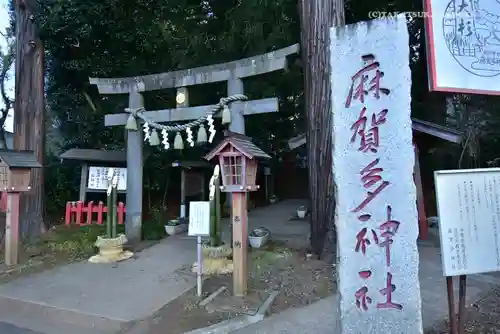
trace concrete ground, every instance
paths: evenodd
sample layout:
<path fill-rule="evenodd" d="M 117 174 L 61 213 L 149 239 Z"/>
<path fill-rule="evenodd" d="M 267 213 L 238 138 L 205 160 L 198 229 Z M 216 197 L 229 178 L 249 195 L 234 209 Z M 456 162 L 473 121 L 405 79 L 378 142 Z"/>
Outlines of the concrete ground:
<path fill-rule="evenodd" d="M 188 290 L 195 286 L 195 278 L 190 272 L 191 265 L 196 259 L 196 243 L 195 238 L 182 235 L 167 238 L 158 244 L 137 254 L 137 258 L 114 264 L 92 264 L 85 262 L 72 264 L 20 279 L 0 286 L 0 334 L 43 334 L 114 334 L 130 321 L 146 318 Z M 249 214 L 249 229 L 265 226 L 272 232 L 274 239 L 287 240 L 301 244 L 307 244 L 308 225 L 306 221 L 288 221 L 298 207 L 305 201 L 283 201 L 273 206 L 252 210 Z M 224 239 L 229 240 L 229 219 L 223 221 L 224 229 Z"/>
<path fill-rule="evenodd" d="M 44 334 L 44 333 L 33 331 L 25 328 L 21 328 L 4 322 L 0 322 L 0 334 Z"/>
<path fill-rule="evenodd" d="M 72 264 L 16 280 L 0 286 L 0 320 L 17 326 L 50 334 L 113 333 L 120 329 L 122 325 L 148 316 L 195 285 L 195 279 L 190 275 L 183 275 L 183 269 L 192 264 L 196 255 L 196 244 L 191 240 L 175 237 L 171 237 L 156 245 L 139 253 L 137 258 L 115 264 L 92 264 L 85 262 Z"/>
<path fill-rule="evenodd" d="M 249 233 L 253 229 L 261 227 L 265 227 L 270 231 L 272 240 L 286 242 L 288 246 L 300 248 L 309 246 L 309 241 L 308 237 L 309 231 L 309 226 L 307 218 L 303 220 L 291 219 L 296 216 L 296 209 L 301 206 L 306 205 L 308 201 L 301 199 L 293 199 L 276 203 L 276 204 L 255 209 L 249 212 L 248 219 L 248 229 Z M 230 219 L 223 219 L 222 224 L 222 236 L 225 241 L 229 240 L 230 228 Z"/>
<path fill-rule="evenodd" d="M 0 334 L 114 334 L 125 324 L 148 316 L 195 285 L 195 279 L 188 269 L 196 259 L 196 244 L 194 238 L 184 236 L 168 237 L 160 243 L 138 254 L 137 258 L 113 265 L 99 265 L 83 262 L 61 267 L 14 281 L 0 286 Z M 258 323 L 234 332 L 241 334 L 265 334 L 294 333 L 331 334 L 335 319 L 335 295 L 304 308 L 292 309 L 269 317 Z M 447 317 L 447 301 L 445 281 L 442 272 L 438 239 L 434 237 L 429 241 L 419 243 L 420 257 L 420 276 L 424 327 L 429 328 Z M 307 245 L 308 225 L 306 221 L 289 220 L 298 206 L 303 205 L 305 201 L 283 201 L 268 207 L 252 210 L 249 215 L 249 229 L 264 226 L 271 231 L 273 239 L 286 241 L 299 246 Z M 468 304 L 475 302 L 480 295 L 500 285 L 500 273 L 468 276 L 467 297 Z M 224 226 L 225 235 L 224 239 L 228 239 L 228 219 Z"/>
<path fill-rule="evenodd" d="M 267 318 L 260 322 L 230 333 L 236 334 L 283 334 L 287 333 L 314 334 L 331 334 L 337 318 L 336 309 L 337 296 L 333 296 L 303 308 L 291 309 Z M 434 237 L 434 240 L 419 242 L 420 264 L 420 282 L 422 302 L 422 312 L 424 329 L 430 329 L 448 317 L 446 285 L 442 272 L 441 261 L 438 241 Z M 496 273 L 485 274 L 468 276 L 466 300 L 467 305 L 474 303 L 485 293 L 500 285 L 500 274 Z M 458 280 L 456 281 L 456 297 L 458 293 Z"/>

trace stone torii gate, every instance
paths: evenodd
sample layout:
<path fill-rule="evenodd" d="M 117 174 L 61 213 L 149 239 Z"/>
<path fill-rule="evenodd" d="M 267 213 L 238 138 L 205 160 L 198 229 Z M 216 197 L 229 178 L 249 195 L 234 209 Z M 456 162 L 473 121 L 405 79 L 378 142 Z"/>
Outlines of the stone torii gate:
<path fill-rule="evenodd" d="M 227 95 L 244 94 L 242 79 L 248 77 L 285 69 L 287 62 L 286 56 L 299 52 L 299 45 L 295 44 L 286 48 L 260 55 L 226 63 L 170 72 L 135 77 L 119 78 L 89 78 L 90 84 L 97 85 L 100 94 L 129 94 L 129 108 L 134 109 L 144 106 L 141 92 L 147 91 L 174 88 L 185 95 L 186 99 L 174 109 L 148 111 L 143 114 L 153 122 L 173 122 L 193 120 L 203 116 L 208 108 L 215 106 L 206 106 L 188 107 L 187 86 L 227 81 Z M 142 220 L 143 138 L 142 130 L 134 131 L 127 130 L 127 181 L 126 200 L 127 208 L 125 225 L 127 237 L 132 243 L 140 240 Z M 230 130 L 237 133 L 245 134 L 244 115 L 272 112 L 278 112 L 278 98 L 267 98 L 242 102 L 236 102 L 230 105 L 231 115 Z M 129 113 L 105 115 L 105 126 L 125 126 Z"/>

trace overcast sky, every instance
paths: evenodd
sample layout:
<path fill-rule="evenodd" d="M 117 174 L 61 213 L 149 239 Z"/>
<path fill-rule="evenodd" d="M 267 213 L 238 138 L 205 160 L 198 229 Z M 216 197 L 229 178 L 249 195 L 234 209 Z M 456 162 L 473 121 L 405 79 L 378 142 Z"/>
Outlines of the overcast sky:
<path fill-rule="evenodd" d="M 4 32 L 6 27 L 8 26 L 9 21 L 8 12 L 7 7 L 8 9 L 8 0 L 0 0 L 0 31 Z M 13 70 L 12 69 L 10 79 L 7 84 L 8 94 L 13 98 L 14 92 Z M 9 132 L 13 132 L 12 115 L 12 110 L 8 113 L 10 114 L 5 123 L 5 130 Z M 6 46 L 6 42 L 0 34 L 0 48 L 5 51 Z M 3 104 L 0 100 L 0 105 L 4 105 Z"/>

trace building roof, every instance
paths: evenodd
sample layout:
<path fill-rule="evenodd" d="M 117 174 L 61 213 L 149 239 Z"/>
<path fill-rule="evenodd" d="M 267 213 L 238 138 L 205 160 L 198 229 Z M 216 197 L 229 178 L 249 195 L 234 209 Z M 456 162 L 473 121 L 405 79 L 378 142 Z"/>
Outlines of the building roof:
<path fill-rule="evenodd" d="M 172 163 L 172 167 L 195 168 L 212 168 L 213 166 L 209 162 L 203 161 L 176 161 Z"/>
<path fill-rule="evenodd" d="M 64 160 L 75 160 L 85 162 L 111 162 L 126 163 L 126 151 L 117 151 L 94 149 L 88 149 L 72 148 L 61 154 L 59 157 Z"/>
<path fill-rule="evenodd" d="M 210 161 L 224 149 L 228 145 L 232 145 L 245 156 L 250 159 L 259 158 L 268 159 L 272 158 L 268 154 L 263 151 L 252 142 L 250 137 L 248 137 L 238 134 L 232 132 L 226 131 L 226 138 L 223 139 L 221 143 L 220 143 L 203 158 Z"/>
<path fill-rule="evenodd" d="M 41 168 L 42 166 L 37 160 L 35 156 L 33 151 L 25 150 L 21 151 L 13 150 L 0 150 L 0 161 L 4 163 L 8 166 L 12 168 Z"/>
<path fill-rule="evenodd" d="M 413 118 L 412 119 L 412 127 L 413 131 L 427 134 L 450 142 L 457 143 L 457 144 L 461 143 L 463 137 L 463 133 L 455 129 L 429 122 Z M 288 140 L 288 147 L 292 150 L 305 144 L 306 142 L 306 134 L 304 133 Z"/>
<path fill-rule="evenodd" d="M 447 141 L 459 144 L 462 141 L 463 133 L 457 130 L 434 123 L 429 122 L 412 118 L 412 129 L 415 131 L 427 134 Z"/>

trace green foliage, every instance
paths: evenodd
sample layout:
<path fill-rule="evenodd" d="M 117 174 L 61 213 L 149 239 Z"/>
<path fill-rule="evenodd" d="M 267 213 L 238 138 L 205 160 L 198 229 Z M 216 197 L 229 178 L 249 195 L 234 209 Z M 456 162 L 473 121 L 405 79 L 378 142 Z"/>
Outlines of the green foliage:
<path fill-rule="evenodd" d="M 101 96 L 88 81 L 88 77 L 124 77 L 158 73 L 231 61 L 278 49 L 300 41 L 300 26 L 296 0 L 247 0 L 243 1 L 187 0 L 38 0 L 39 6 L 37 20 L 46 51 L 48 126 L 56 125 L 59 138 L 57 146 L 62 150 L 73 147 L 88 148 L 125 149 L 124 129 L 120 127 L 106 128 L 103 121 L 105 114 L 119 112 L 127 106 L 126 96 L 116 95 Z M 303 108 L 303 81 L 300 63 L 291 56 L 288 71 L 245 79 L 245 92 L 251 99 L 275 96 L 280 97 L 280 112 L 264 114 L 246 119 L 246 129 L 257 145 L 272 155 L 274 163 L 288 150 L 286 140 L 304 131 L 305 123 Z M 409 20 L 412 79 L 412 110 L 415 117 L 438 122 L 443 117 L 444 112 L 428 100 L 423 19 Z M 168 188 L 171 162 L 180 159 L 198 159 L 207 149 L 201 148 L 165 152 L 145 145 L 145 153 L 148 157 L 144 167 L 145 204 L 150 208 L 160 201 L 165 206 L 165 195 Z M 66 201 L 76 199 L 79 179 L 78 169 L 70 165 L 63 165 L 49 156 L 50 166 L 46 173 L 47 208 L 49 213 L 62 213 Z M 422 11 L 422 1 L 391 0 L 379 1 L 358 0 L 346 2 L 346 17 L 348 23 L 369 19 L 368 12 L 373 11 L 397 12 L 408 11 Z M 202 105 L 214 103 L 227 94 L 225 83 L 190 87 L 190 105 Z M 171 108 L 175 106 L 175 89 L 149 92 L 144 93 L 145 105 L 148 110 Z M 496 145 L 489 144 L 488 157 L 498 157 Z M 493 136 L 482 137 L 492 144 Z M 490 111 L 493 117 L 498 117 L 498 111 Z"/>
<path fill-rule="evenodd" d="M 270 1 L 248 0 L 241 2 L 221 1 L 169 0 L 90 0 L 86 1 L 68 0 L 40 0 L 37 21 L 46 51 L 48 126 L 56 125 L 58 134 L 62 138 L 57 142 L 61 151 L 72 147 L 89 148 L 123 149 L 125 145 L 123 127 L 105 128 L 103 120 L 105 114 L 122 111 L 128 104 L 125 96 L 101 95 L 88 82 L 88 77 L 121 77 L 157 73 L 236 60 L 291 45 L 299 41 L 299 25 L 295 1 L 289 0 Z M 303 117 L 300 111 L 302 81 L 300 68 L 296 67 L 292 61 L 288 73 L 276 73 L 260 78 L 245 81 L 245 92 L 250 98 L 281 97 L 280 113 L 247 118 L 247 131 L 262 148 L 271 153 L 278 154 L 286 149 L 286 139 L 303 131 Z M 150 206 L 165 194 L 169 162 L 178 159 L 198 159 L 205 149 L 191 149 L 180 152 L 163 152 L 155 148 L 145 147 L 145 153 L 150 154 L 144 167 L 145 192 Z M 77 177 L 75 167 L 61 166 L 54 160 L 46 177 L 46 188 L 52 203 L 48 203 L 49 212 L 61 212 L 66 201 L 76 199 Z M 190 101 L 192 105 L 212 104 L 227 94 L 224 83 L 190 88 Z M 146 108 L 150 110 L 175 107 L 174 89 L 144 93 Z"/>
<path fill-rule="evenodd" d="M 142 227 L 142 239 L 145 240 L 160 240 L 166 237 L 165 227 L 165 221 L 157 220 L 148 220 L 143 222 Z"/>
<path fill-rule="evenodd" d="M 143 222 L 142 227 L 142 240 L 160 240 L 166 236 L 165 228 L 164 228 L 166 221 L 166 207 L 161 207 L 155 206 L 150 209 L 151 219 Z"/>

